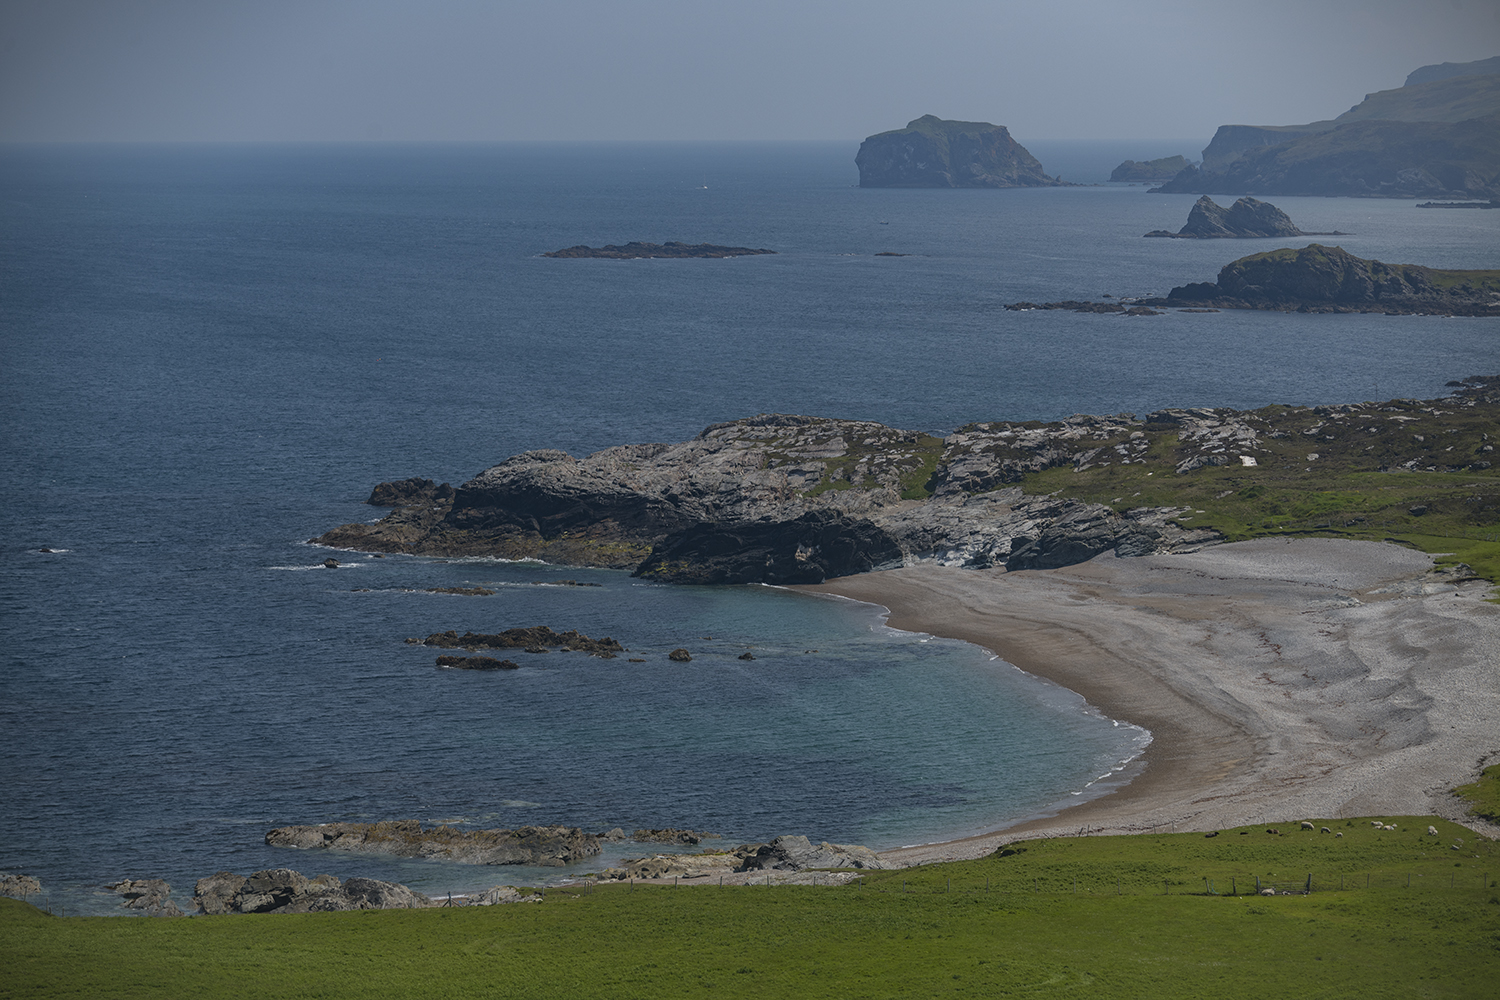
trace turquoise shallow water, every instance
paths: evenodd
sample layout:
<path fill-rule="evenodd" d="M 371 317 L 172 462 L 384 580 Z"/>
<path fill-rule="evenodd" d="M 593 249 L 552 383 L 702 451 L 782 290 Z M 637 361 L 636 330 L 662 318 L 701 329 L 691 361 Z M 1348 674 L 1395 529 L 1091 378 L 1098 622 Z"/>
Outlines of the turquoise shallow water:
<path fill-rule="evenodd" d="M 0 510 L 4 654 L 0 661 L 0 869 L 35 874 L 71 905 L 109 909 L 92 888 L 119 877 L 167 876 L 182 896 L 194 876 L 275 866 L 395 878 L 434 893 L 550 874 L 293 854 L 262 845 L 264 830 L 287 823 L 408 817 L 492 825 L 686 826 L 746 841 L 788 832 L 884 847 L 979 831 L 1064 801 L 1132 752 L 1139 736 L 970 646 L 887 631 L 868 607 L 763 588 L 646 587 L 622 574 L 495 562 L 357 558 L 331 573 L 304 540 L 333 525 L 380 515 L 360 502 L 376 481 L 418 474 L 457 483 L 520 449 L 685 439 L 712 422 L 770 410 L 856 417 L 940 433 L 973 419 L 1436 395 L 1446 379 L 1495 370 L 1500 323 L 1416 318 L 1174 314 L 1149 320 L 1002 311 L 1003 302 L 1166 290 L 1260 246 L 1139 239 L 1146 230 L 1180 225 L 1192 200 L 1111 187 L 999 192 L 861 191 L 842 145 L 85 148 L 0 150 Z M 1361 255 L 1450 266 L 1497 266 L 1498 213 L 1416 212 L 1409 203 L 1284 199 L 1299 225 L 1356 233 L 1340 243 Z M 405 636 L 537 624 L 620 638 L 645 664 L 549 654 L 503 676 L 441 672 Z M 636 239 L 766 245 L 779 255 L 723 261 L 553 261 L 536 255 L 556 247 Z M 459 598 L 414 591 L 459 583 L 497 585 L 495 598 Z M 598 589 L 532 586 L 563 578 L 596 580 Z M 664 660 L 676 645 L 695 652 L 685 668 Z"/>

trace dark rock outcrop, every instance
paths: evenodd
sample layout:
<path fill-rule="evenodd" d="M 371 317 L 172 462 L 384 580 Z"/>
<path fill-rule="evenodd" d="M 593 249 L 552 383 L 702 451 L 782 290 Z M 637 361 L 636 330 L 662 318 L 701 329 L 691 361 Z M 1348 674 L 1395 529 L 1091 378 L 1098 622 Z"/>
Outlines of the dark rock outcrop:
<path fill-rule="evenodd" d="M 580 651 L 609 657 L 624 651 L 620 643 L 609 637 L 595 640 L 574 630 L 558 633 L 545 625 L 526 628 L 513 628 L 500 633 L 486 634 L 467 632 L 460 637 L 454 630 L 433 634 L 421 641 L 422 645 L 440 648 L 476 650 L 481 649 L 520 649 L 527 650 L 552 648 L 567 651 Z"/>
<path fill-rule="evenodd" d="M 372 491 L 365 503 L 373 506 L 390 507 L 404 506 L 425 501 L 442 501 L 451 500 L 454 490 L 448 483 L 435 484 L 432 480 L 418 477 L 411 477 L 404 480 L 380 483 Z"/>
<path fill-rule="evenodd" d="M 776 254 L 774 250 L 704 244 L 691 245 L 672 241 L 662 244 L 633 241 L 623 245 L 609 245 L 598 248 L 582 245 L 545 253 L 541 256 L 552 258 L 639 259 L 647 258 L 710 258 L 717 259 L 740 256 Z"/>
<path fill-rule="evenodd" d="M 1191 238 L 1203 239 L 1231 238 L 1295 237 L 1309 235 L 1348 235 L 1340 233 L 1303 233 L 1285 213 L 1273 205 L 1248 197 L 1239 198 L 1227 211 L 1205 194 L 1195 204 L 1184 227 L 1177 233 L 1161 230 L 1146 233 L 1146 237 Z"/>
<path fill-rule="evenodd" d="M 1193 283 L 1173 288 L 1165 300 L 1151 300 L 1151 304 L 1335 312 L 1377 312 L 1410 314 L 1500 316 L 1500 271 L 1444 271 L 1416 265 L 1389 265 L 1379 261 L 1361 259 L 1339 248 L 1312 244 L 1300 250 L 1284 249 L 1237 259 L 1221 269 L 1216 283 Z"/>
<path fill-rule="evenodd" d="M 277 828 L 266 833 L 265 842 L 270 846 L 300 849 L 326 849 L 407 857 L 422 857 L 460 863 L 484 865 L 521 864 L 558 867 L 600 853 L 600 839 L 577 828 L 527 826 L 516 829 L 460 830 L 444 825 L 424 829 L 417 820 L 370 823 L 335 823 Z"/>
<path fill-rule="evenodd" d="M 663 582 L 702 584 L 731 584 L 763 582 L 777 584 L 820 583 L 827 579 L 902 564 L 902 551 L 890 534 L 868 520 L 853 518 L 831 511 L 813 511 L 788 521 L 763 520 L 726 524 L 701 523 L 671 535 L 657 545 L 637 570 L 637 576 Z"/>
<path fill-rule="evenodd" d="M 928 115 L 912 120 L 906 127 L 869 136 L 861 145 L 856 157 L 861 187 L 1011 188 L 1062 185 L 1061 179 L 1047 176 L 1038 160 L 1012 138 L 1005 127 L 983 122 L 948 121 Z"/>
<path fill-rule="evenodd" d="M 1145 161 L 1125 160 L 1113 170 L 1109 179 L 1113 182 L 1135 182 L 1169 180 L 1191 164 L 1182 154 Z"/>
<path fill-rule="evenodd" d="M 296 913 L 383 909 L 421 908 L 436 905 L 431 899 L 403 885 L 359 877 L 342 880 L 326 874 L 308 878 L 291 869 L 260 870 L 245 877 L 226 871 L 198 880 L 195 886 L 194 903 L 199 913 L 209 915 L 256 913 Z"/>

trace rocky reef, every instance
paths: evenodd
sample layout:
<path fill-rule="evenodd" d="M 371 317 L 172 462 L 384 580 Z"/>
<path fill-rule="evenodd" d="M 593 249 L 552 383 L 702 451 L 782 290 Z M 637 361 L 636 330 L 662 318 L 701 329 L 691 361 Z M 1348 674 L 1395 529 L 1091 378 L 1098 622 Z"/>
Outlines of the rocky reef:
<path fill-rule="evenodd" d="M 1216 536 L 1176 528 L 1173 508 L 1115 509 L 1052 496 L 1027 495 L 1016 485 L 1030 473 L 1061 466 L 1076 468 L 1140 461 L 1147 449 L 1136 418 L 1079 416 L 1048 424 L 1034 421 L 974 423 L 942 438 L 870 422 L 770 414 L 710 426 L 687 443 L 615 446 L 577 460 L 561 451 L 532 451 L 510 458 L 459 487 L 452 501 L 398 508 L 376 524 L 346 524 L 312 540 L 318 544 L 357 550 L 545 559 L 550 562 L 632 569 L 643 577 L 668 582 L 816 582 L 835 576 L 912 563 L 1019 569 L 1064 565 L 1107 551 L 1139 553 L 1196 546 Z M 480 643 L 454 635 L 454 646 Z"/>
<path fill-rule="evenodd" d="M 672 241 L 662 244 L 633 241 L 623 245 L 608 245 L 598 248 L 582 245 L 545 253 L 541 256 L 552 258 L 639 259 L 655 258 L 705 258 L 718 259 L 741 256 L 775 254 L 774 250 L 704 244 L 688 244 Z"/>
<path fill-rule="evenodd" d="M 264 838 L 267 845 L 304 850 L 325 849 L 406 857 L 420 857 L 451 862 L 480 865 L 520 864 L 550 867 L 561 866 L 600 853 L 600 838 L 570 826 L 525 826 L 517 829 L 461 830 L 444 825 L 424 829 L 417 820 L 368 823 L 333 823 L 305 826 L 290 826 L 270 830 Z"/>
<path fill-rule="evenodd" d="M 523 628 L 515 628 L 492 634 L 468 632 L 461 636 L 454 631 L 431 634 L 424 640 L 408 639 L 409 643 L 441 648 L 474 650 L 481 649 L 521 649 L 528 652 L 544 652 L 550 649 L 586 652 L 609 659 L 626 650 L 610 636 L 595 640 L 574 630 L 558 633 L 545 625 Z"/>
<path fill-rule="evenodd" d="M 1203 239 L 1230 238 L 1294 237 L 1312 235 L 1348 235 L 1343 233 L 1304 233 L 1295 225 L 1287 214 L 1273 205 L 1248 197 L 1239 198 L 1228 210 L 1221 207 L 1205 194 L 1195 204 L 1184 227 L 1175 233 L 1163 229 L 1146 233 L 1145 237 L 1188 238 Z"/>
<path fill-rule="evenodd" d="M 1011 137 L 1006 127 L 984 122 L 950 121 L 927 115 L 909 122 L 906 127 L 873 135 L 863 141 L 856 157 L 861 187 L 1013 188 L 1063 185 L 1060 178 L 1047 176 L 1038 160 Z"/>
<path fill-rule="evenodd" d="M 1170 193 L 1465 198 L 1500 197 L 1500 72 L 1494 59 L 1471 63 L 1426 67 L 1412 74 L 1404 87 L 1367 95 L 1361 103 L 1333 119 L 1301 125 L 1275 126 L 1221 125 L 1203 155 L 1201 166 L 1188 166 L 1156 191 Z"/>
<path fill-rule="evenodd" d="M 1173 288 L 1165 299 L 1145 300 L 1145 304 L 1153 305 L 1324 312 L 1371 312 L 1460 316 L 1500 316 L 1500 271 L 1439 270 L 1411 264 L 1392 265 L 1356 257 L 1341 248 L 1313 244 L 1301 249 L 1283 249 L 1241 258 L 1223 266 L 1215 283 L 1201 282 Z"/>
<path fill-rule="evenodd" d="M 1190 161 L 1181 154 L 1147 161 L 1125 160 L 1113 170 L 1109 179 L 1112 182 L 1135 182 L 1167 180 L 1175 176 L 1190 165 Z"/>

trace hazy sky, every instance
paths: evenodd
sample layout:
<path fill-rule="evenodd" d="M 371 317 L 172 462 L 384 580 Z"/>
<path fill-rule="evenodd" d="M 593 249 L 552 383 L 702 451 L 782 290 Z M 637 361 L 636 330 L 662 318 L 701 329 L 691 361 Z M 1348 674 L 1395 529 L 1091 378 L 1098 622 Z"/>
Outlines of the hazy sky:
<path fill-rule="evenodd" d="M 421 0 L 0 0 L 0 140 L 239 140 L 858 139 L 926 114 L 1007 124 L 1018 139 L 1204 137 L 1220 123 L 1296 123 L 1335 116 L 1372 91 L 1396 87 L 1419 65 L 1500 55 L 1500 4 L 1493 0 L 976 0 L 736 0 Z"/>

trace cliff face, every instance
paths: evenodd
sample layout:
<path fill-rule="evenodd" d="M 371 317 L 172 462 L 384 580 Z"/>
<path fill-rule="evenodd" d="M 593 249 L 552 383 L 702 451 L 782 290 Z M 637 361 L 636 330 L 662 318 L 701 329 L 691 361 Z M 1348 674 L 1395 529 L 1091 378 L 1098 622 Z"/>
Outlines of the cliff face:
<path fill-rule="evenodd" d="M 1222 125 L 1204 152 L 1201 167 L 1188 167 L 1158 190 L 1168 193 L 1238 194 L 1242 193 L 1404 197 L 1493 197 L 1500 192 L 1500 74 L 1480 72 L 1487 62 L 1467 65 L 1469 71 L 1367 95 L 1363 101 L 1335 119 L 1294 126 Z"/>
<path fill-rule="evenodd" d="M 1340 248 L 1312 244 L 1299 250 L 1283 249 L 1237 259 L 1222 268 L 1215 283 L 1197 283 L 1172 289 L 1164 304 L 1183 305 L 1198 303 L 1234 308 L 1293 308 L 1314 311 L 1368 311 L 1423 312 L 1466 315 L 1500 315 L 1500 271 L 1446 271 L 1415 265 L 1392 264 L 1359 258 Z"/>
<path fill-rule="evenodd" d="M 1001 126 L 979 122 L 947 121 L 928 114 L 909 123 L 907 127 L 870 136 L 862 144 L 856 157 L 861 187 L 970 187 L 993 188 L 1059 186 L 1062 180 L 1046 175 L 1040 163 Z"/>

